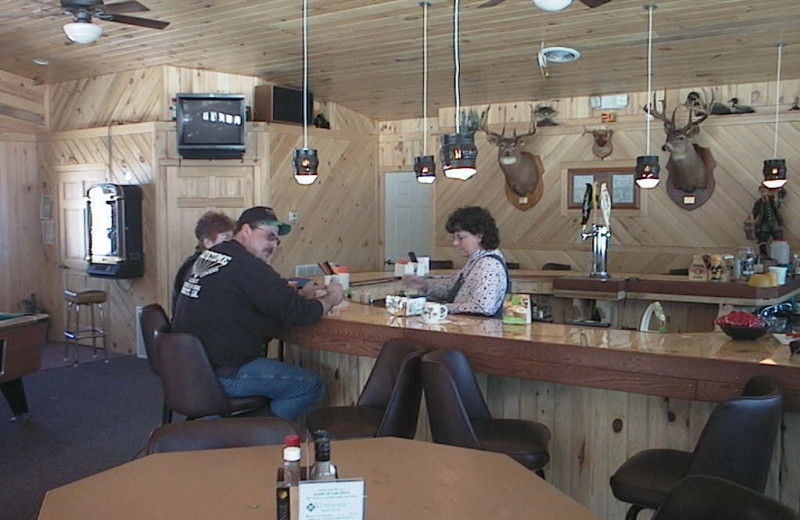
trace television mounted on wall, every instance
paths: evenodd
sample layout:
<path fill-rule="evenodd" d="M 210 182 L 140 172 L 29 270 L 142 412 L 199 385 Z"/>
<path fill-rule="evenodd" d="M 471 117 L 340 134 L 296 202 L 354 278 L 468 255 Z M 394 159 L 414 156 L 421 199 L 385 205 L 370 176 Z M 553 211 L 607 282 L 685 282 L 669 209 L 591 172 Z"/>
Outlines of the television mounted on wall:
<path fill-rule="evenodd" d="M 241 94 L 215 94 L 179 93 L 176 97 L 176 123 L 178 152 L 184 159 L 240 159 L 244 155 L 246 142 L 246 114 L 245 97 Z"/>

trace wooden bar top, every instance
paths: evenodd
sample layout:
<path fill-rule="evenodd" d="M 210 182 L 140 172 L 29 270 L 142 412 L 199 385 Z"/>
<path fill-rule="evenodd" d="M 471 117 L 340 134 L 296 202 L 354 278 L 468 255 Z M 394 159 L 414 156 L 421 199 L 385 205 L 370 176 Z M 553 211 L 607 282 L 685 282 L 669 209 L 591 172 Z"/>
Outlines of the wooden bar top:
<path fill-rule="evenodd" d="M 498 319 L 453 314 L 441 325 L 427 325 L 418 317 L 392 317 L 384 308 L 346 301 L 315 326 L 291 330 L 285 340 L 302 346 L 357 355 L 376 356 L 385 340 L 403 336 L 430 348 L 458 348 L 466 353 L 476 370 L 484 373 L 668 397 L 717 402 L 737 394 L 747 379 L 759 373 L 775 379 L 784 391 L 787 409 L 800 411 L 800 355 L 790 356 L 789 348 L 768 335 L 754 341 L 733 341 L 722 332 L 667 334 L 535 322 L 529 325 L 505 325 Z"/>

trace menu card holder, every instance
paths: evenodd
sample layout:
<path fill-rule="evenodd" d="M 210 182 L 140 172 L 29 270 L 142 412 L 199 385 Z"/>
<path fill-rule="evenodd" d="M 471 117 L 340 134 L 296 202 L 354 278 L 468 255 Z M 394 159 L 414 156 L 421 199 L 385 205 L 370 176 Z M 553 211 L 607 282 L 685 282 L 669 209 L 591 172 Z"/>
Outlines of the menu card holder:
<path fill-rule="evenodd" d="M 320 480 L 312 481 L 307 480 L 307 469 L 304 465 L 301 469 L 301 480 L 298 486 L 290 486 L 283 482 L 283 467 L 278 468 L 276 490 L 276 520 L 363 520 L 366 503 L 365 483 L 363 479 L 341 479 L 324 481 Z"/>

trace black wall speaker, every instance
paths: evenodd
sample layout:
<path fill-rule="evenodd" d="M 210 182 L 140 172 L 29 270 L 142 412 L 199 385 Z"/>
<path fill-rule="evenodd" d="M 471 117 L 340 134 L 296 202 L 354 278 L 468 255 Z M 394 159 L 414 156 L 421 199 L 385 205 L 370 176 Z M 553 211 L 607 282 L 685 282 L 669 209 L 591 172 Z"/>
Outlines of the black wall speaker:
<path fill-rule="evenodd" d="M 254 120 L 261 121 L 303 124 L 303 90 L 271 85 L 261 85 L 255 87 L 254 112 Z M 307 121 L 310 126 L 313 118 L 313 93 L 307 92 Z"/>

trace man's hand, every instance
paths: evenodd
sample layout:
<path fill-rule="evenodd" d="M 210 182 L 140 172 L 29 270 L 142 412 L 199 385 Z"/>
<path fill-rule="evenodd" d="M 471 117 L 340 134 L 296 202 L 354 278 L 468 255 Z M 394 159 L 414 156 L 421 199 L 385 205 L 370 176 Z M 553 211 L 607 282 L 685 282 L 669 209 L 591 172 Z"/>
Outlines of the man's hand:
<path fill-rule="evenodd" d="M 341 284 L 337 282 L 333 282 L 325 287 L 326 293 L 325 295 L 319 298 L 319 301 L 323 304 L 324 312 L 325 314 L 333 307 L 339 303 L 344 299 L 344 290 Z"/>
<path fill-rule="evenodd" d="M 310 299 L 315 297 L 316 292 L 325 288 L 313 280 L 308 280 L 298 292 L 303 296 Z"/>

